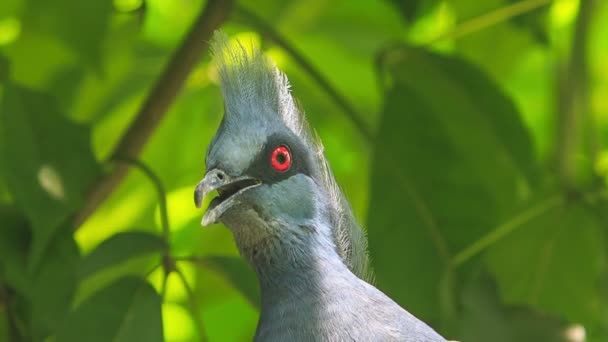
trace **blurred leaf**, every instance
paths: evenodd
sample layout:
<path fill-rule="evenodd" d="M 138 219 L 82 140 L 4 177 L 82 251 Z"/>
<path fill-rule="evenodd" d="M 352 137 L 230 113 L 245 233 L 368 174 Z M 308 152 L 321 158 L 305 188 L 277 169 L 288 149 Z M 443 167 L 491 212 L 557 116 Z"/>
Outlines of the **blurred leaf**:
<path fill-rule="evenodd" d="M 514 17 L 511 22 L 518 26 L 527 29 L 539 44 L 548 45 L 549 41 L 548 25 L 549 1 L 547 5 L 534 9 L 522 15 Z M 522 1 L 520 0 L 508 0 L 509 5 Z"/>
<path fill-rule="evenodd" d="M 383 118 L 374 150 L 368 232 L 370 243 L 370 251 L 380 287 L 395 299 L 414 313 L 431 322 L 439 319 L 438 291 L 442 272 L 452 255 L 477 239 L 503 219 L 527 194 L 534 177 L 535 164 L 529 138 L 513 105 L 489 79 L 476 69 L 460 60 L 431 54 L 419 49 L 405 48 L 387 54 L 394 85 L 387 94 Z"/>
<path fill-rule="evenodd" d="M 68 121 L 57 112 L 51 99 L 43 95 L 9 83 L 4 88 L 3 100 L 0 106 L 0 129 L 2 166 L 8 187 L 17 206 L 25 213 L 32 225 L 33 238 L 29 263 L 30 267 L 38 263 L 50 239 L 59 225 L 72 212 L 80 206 L 83 193 L 94 179 L 98 176 L 99 170 L 91 152 L 88 128 Z"/>
<path fill-rule="evenodd" d="M 7 321 L 7 313 L 5 308 L 1 306 L 0 311 L 0 341 L 9 341 L 9 331 Z"/>
<path fill-rule="evenodd" d="M 604 269 L 603 273 L 598 283 L 599 290 L 600 294 L 599 311 L 599 323 L 595 326 L 586 326 L 588 342 L 593 342 L 608 341 L 608 270 Z"/>
<path fill-rule="evenodd" d="M 146 7 L 146 16 L 143 31 L 147 39 L 151 40 L 158 44 L 169 46 L 173 46 L 180 41 L 200 11 L 203 1 L 199 0 L 179 1 L 147 0 L 145 5 Z"/>
<path fill-rule="evenodd" d="M 104 241 L 84 259 L 81 265 L 79 273 L 81 280 L 93 274 L 106 268 L 115 266 L 131 259 L 149 254 L 162 252 L 167 247 L 162 238 L 156 234 L 144 232 L 122 232 L 114 235 Z"/>
<path fill-rule="evenodd" d="M 0 205 L 0 222 L 3 222 L 0 226 L 0 282 L 10 287 L 24 289 L 27 283 L 24 273 L 25 264 L 30 241 L 31 238 L 27 221 L 16 209 L 10 206 Z"/>
<path fill-rule="evenodd" d="M 457 39 L 455 43 L 459 54 L 465 57 L 490 74 L 496 79 L 503 79 L 510 75 L 513 68 L 519 63 L 520 59 L 533 45 L 535 37 L 529 30 L 518 28 L 509 21 L 503 21 Z M 462 23 L 473 18 L 483 17 L 509 5 L 507 0 L 488 0 L 481 2 L 462 0 L 450 0 L 450 7 L 458 18 L 458 22 Z"/>
<path fill-rule="evenodd" d="M 23 18 L 23 29 L 50 33 L 59 38 L 68 46 L 76 52 L 84 62 L 90 66 L 98 66 L 101 46 L 109 24 L 110 15 L 112 11 L 112 1 L 95 1 L 61 0 L 50 1 L 40 0 L 28 0 Z"/>
<path fill-rule="evenodd" d="M 465 284 L 462 295 L 462 302 L 461 325 L 462 335 L 457 337 L 462 341 L 473 342 L 483 342 L 487 341 L 500 342 L 536 342 L 540 341 L 555 342 L 567 342 L 563 332 L 566 323 L 556 319 L 536 313 L 523 307 L 505 307 L 500 300 L 494 282 L 486 273 L 477 271 Z"/>
<path fill-rule="evenodd" d="M 411 22 L 413 21 L 423 14 L 423 10 L 426 10 L 436 5 L 437 0 L 388 0 L 403 17 L 406 21 Z"/>
<path fill-rule="evenodd" d="M 151 286 L 146 282 L 137 278 L 123 278 L 97 293 L 82 304 L 71 313 L 57 335 L 56 342 L 82 341 L 84 337 L 89 342 L 104 342 L 109 341 L 120 342 L 143 341 L 163 341 L 163 333 L 161 311 L 161 299 Z"/>
<path fill-rule="evenodd" d="M 599 315 L 597 303 L 599 299 L 597 284 L 604 263 L 605 247 L 600 235 L 600 226 L 592 213 L 576 204 L 552 210 L 524 225 L 488 250 L 486 254 L 486 260 L 490 270 L 497 280 L 501 296 L 507 303 L 524 305 L 567 318 L 570 322 L 594 325 Z"/>
<path fill-rule="evenodd" d="M 0 262 L 10 259 L 15 259 L 24 258 L 29 241 L 29 233 L 27 225 L 27 221 L 14 207 L 7 205 L 0 205 L 0 221 L 3 225 L 0 225 Z M 14 256 L 20 254 L 23 256 L 19 257 Z"/>
<path fill-rule="evenodd" d="M 35 273 L 31 275 L 24 294 L 27 299 L 31 322 L 29 328 L 35 340 L 40 340 L 56 330 L 61 325 L 69 310 L 76 287 L 76 273 L 80 257 L 79 252 L 71 234 L 71 230 L 63 226 L 57 235 L 51 240 L 46 253 Z"/>
<path fill-rule="evenodd" d="M 24 5 L 22 5 L 24 1 L 22 0 L 3 0 L 0 4 L 0 18 L 4 15 L 14 15 L 14 14 L 19 12 L 19 9 Z"/>
<path fill-rule="evenodd" d="M 260 292 L 257 278 L 254 272 L 241 258 L 235 257 L 213 256 L 208 256 L 200 260 L 200 265 L 206 268 L 214 271 L 218 273 L 222 276 L 239 291 L 240 291 L 255 308 L 260 308 Z"/>
<path fill-rule="evenodd" d="M 122 278 L 127 277 L 145 278 L 151 271 L 156 270 L 156 272 L 163 273 L 163 269 L 159 266 L 162 261 L 161 255 L 156 255 L 146 254 L 146 255 L 135 257 L 114 266 L 105 268 L 85 278 L 78 278 L 81 279 L 73 301 L 73 307 L 77 306 L 102 289 Z"/>
<path fill-rule="evenodd" d="M 389 2 L 394 6 L 407 21 L 412 21 L 415 17 L 422 1 L 416 0 L 390 0 Z"/>

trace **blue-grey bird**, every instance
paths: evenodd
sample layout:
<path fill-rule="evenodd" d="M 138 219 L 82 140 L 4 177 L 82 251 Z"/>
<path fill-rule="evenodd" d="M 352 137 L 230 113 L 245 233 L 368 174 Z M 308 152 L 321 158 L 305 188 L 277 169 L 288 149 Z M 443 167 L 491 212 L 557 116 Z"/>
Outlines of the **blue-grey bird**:
<path fill-rule="evenodd" d="M 445 340 L 430 327 L 409 313 L 368 282 L 369 266 L 365 237 L 331 172 L 320 142 L 308 128 L 302 113 L 295 103 L 287 78 L 258 50 L 249 51 L 240 44 L 231 44 L 224 33 L 216 33 L 212 47 L 217 65 L 224 102 L 224 116 L 219 128 L 208 149 L 206 156 L 206 174 L 195 190 L 195 201 L 198 208 L 209 193 L 217 189 L 218 196 L 211 201 L 201 222 L 204 226 L 222 221 L 231 231 L 241 254 L 255 270 L 261 287 L 261 313 L 255 337 L 256 341 L 383 341 L 433 342 Z"/>

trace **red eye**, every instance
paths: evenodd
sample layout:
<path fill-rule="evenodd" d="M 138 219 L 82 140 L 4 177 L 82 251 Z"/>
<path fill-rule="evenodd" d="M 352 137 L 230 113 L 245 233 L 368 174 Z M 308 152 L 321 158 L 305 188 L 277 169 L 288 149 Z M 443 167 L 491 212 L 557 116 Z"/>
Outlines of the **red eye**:
<path fill-rule="evenodd" d="M 271 164 L 273 168 L 280 172 L 286 171 L 290 168 L 291 164 L 291 155 L 289 150 L 285 145 L 280 145 L 276 147 L 271 156 Z"/>

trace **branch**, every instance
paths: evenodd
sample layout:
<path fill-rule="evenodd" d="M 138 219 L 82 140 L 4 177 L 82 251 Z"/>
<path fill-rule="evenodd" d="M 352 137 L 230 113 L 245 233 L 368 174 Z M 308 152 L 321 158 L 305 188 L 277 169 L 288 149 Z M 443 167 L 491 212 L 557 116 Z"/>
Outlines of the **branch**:
<path fill-rule="evenodd" d="M 558 174 L 562 182 L 568 189 L 576 186 L 577 170 L 576 156 L 581 145 L 582 121 L 589 108 L 587 86 L 588 77 L 587 60 L 587 49 L 588 31 L 593 13 L 594 0 L 581 0 L 571 47 L 569 60 L 563 73 L 558 79 L 558 105 L 559 117 L 557 137 L 557 160 Z"/>
<path fill-rule="evenodd" d="M 340 92 L 331 85 L 328 80 L 324 78 L 322 74 L 291 44 L 277 31 L 254 13 L 241 6 L 236 5 L 235 11 L 252 26 L 256 28 L 262 34 L 268 37 L 290 55 L 295 62 L 309 75 L 343 111 L 365 139 L 369 142 L 373 141 L 373 135 L 357 111 Z"/>
<path fill-rule="evenodd" d="M 118 157 L 135 159 L 156 128 L 174 100 L 179 93 L 188 76 L 203 54 L 208 51 L 209 41 L 213 33 L 228 17 L 233 2 L 229 0 L 209 0 L 203 11 L 194 24 L 184 41 L 175 53 L 145 101 L 135 119 L 131 124 L 111 155 L 110 160 Z M 88 193 L 84 205 L 75 218 L 74 227 L 78 228 L 96 209 L 120 183 L 127 173 L 129 165 L 119 164 L 108 174 L 95 183 Z"/>

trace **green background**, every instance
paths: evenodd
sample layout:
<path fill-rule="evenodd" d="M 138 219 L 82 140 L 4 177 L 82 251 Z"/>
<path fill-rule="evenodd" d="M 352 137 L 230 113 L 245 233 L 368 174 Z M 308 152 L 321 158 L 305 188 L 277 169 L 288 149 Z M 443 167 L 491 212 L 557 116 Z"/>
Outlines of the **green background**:
<path fill-rule="evenodd" d="M 293 92 L 324 143 L 328 159 L 360 222 L 366 227 L 377 286 L 449 339 L 464 341 L 608 341 L 608 188 L 608 3 L 597 0 L 430 0 L 376 1 L 368 0 L 218 1 L 186 0 L 1 0 L 0 5 L 0 341 L 247 341 L 253 337 L 259 312 L 259 295 L 254 273 L 239 257 L 230 232 L 220 225 L 200 228 L 201 213 L 192 202 L 194 185 L 204 176 L 204 153 L 222 117 L 222 103 L 216 70 L 206 44 L 217 27 L 233 38 L 260 48 L 289 76 Z M 103 200 L 95 200 L 100 189 L 110 194 Z"/>

